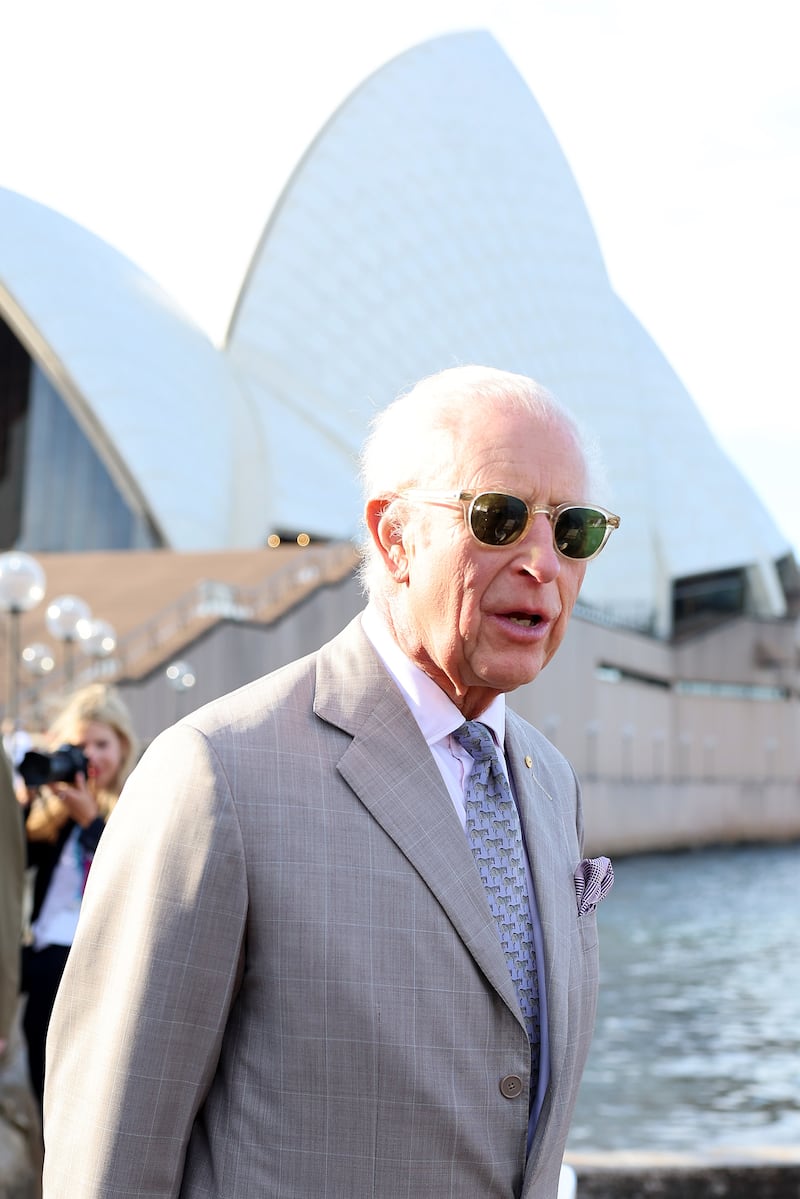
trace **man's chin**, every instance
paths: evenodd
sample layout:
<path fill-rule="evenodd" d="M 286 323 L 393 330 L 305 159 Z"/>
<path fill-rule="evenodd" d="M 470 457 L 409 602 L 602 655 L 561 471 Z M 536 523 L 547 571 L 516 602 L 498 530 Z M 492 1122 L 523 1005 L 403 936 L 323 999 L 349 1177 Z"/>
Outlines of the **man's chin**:
<path fill-rule="evenodd" d="M 482 686 L 495 693 L 509 693 L 533 681 L 549 660 L 549 656 L 541 652 L 515 656 L 514 661 L 502 665 L 494 664 L 481 673 Z"/>

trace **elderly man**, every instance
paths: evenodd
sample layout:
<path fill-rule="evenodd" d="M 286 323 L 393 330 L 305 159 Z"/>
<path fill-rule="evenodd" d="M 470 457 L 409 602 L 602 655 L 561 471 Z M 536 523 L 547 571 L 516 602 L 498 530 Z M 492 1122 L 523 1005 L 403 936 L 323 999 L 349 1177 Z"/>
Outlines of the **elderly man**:
<path fill-rule="evenodd" d="M 364 450 L 367 610 L 321 650 L 197 711 L 155 739 L 126 787 L 93 865 L 80 926 L 51 1025 L 46 1102 L 45 1199 L 118 1199 L 122 1196 L 308 1199 L 554 1197 L 575 1097 L 592 1034 L 598 973 L 595 904 L 611 882 L 607 858 L 583 863 L 579 789 L 571 767 L 537 731 L 505 708 L 504 694 L 535 678 L 560 645 L 589 560 L 600 551 L 619 519 L 593 504 L 585 449 L 574 423 L 547 393 L 525 377 L 474 367 L 453 369 L 424 381 L 381 413 Z"/>

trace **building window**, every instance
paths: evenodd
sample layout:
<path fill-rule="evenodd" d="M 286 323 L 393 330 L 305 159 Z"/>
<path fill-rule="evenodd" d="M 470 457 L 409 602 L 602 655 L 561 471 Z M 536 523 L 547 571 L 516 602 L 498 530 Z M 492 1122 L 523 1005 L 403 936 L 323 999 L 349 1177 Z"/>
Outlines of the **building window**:
<path fill-rule="evenodd" d="M 15 546 L 19 537 L 22 517 L 23 471 L 28 405 L 30 370 L 29 356 L 5 323 L 0 319 L 0 549 L 7 549 Z"/>
<path fill-rule="evenodd" d="M 116 486 L 108 470 L 78 424 L 68 407 L 40 369 L 33 363 L 27 423 L 22 521 L 20 536 L 15 547 L 33 552 L 67 552 L 156 548 L 161 543 L 146 516 L 131 510 Z"/>
<path fill-rule="evenodd" d="M 676 580 L 673 587 L 673 626 L 676 634 L 706 626 L 722 618 L 741 614 L 746 611 L 747 587 L 744 569 L 728 570 Z"/>

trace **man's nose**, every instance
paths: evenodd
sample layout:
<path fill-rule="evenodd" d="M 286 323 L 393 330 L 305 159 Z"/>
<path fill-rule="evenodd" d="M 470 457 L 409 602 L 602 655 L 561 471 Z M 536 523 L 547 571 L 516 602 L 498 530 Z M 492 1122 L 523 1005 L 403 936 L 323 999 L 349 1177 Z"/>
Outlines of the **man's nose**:
<path fill-rule="evenodd" d="M 551 521 L 545 513 L 540 512 L 535 514 L 520 546 L 523 562 L 522 569 L 534 576 L 538 581 L 545 582 L 550 581 L 557 577 L 561 569 L 560 560 L 555 547 Z"/>

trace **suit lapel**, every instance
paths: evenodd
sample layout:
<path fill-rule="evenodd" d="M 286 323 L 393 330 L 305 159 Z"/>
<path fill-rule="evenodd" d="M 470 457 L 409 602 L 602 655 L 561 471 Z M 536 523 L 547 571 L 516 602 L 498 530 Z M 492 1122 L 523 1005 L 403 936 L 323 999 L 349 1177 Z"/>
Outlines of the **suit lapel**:
<path fill-rule="evenodd" d="M 567 997 L 570 966 L 571 917 L 576 901 L 571 871 L 575 863 L 565 861 L 565 835 L 561 798 L 550 792 L 542 781 L 541 749 L 531 739 L 529 729 L 511 712 L 507 712 L 506 755 L 514 779 L 543 938 L 547 995 L 551 1090 L 551 1103 L 546 1103 L 536 1131 L 536 1142 L 540 1141 L 554 1112 L 558 1110 L 556 1087 L 564 1075 L 564 1065 L 568 1047 L 568 1018 Z"/>
<path fill-rule="evenodd" d="M 337 765 L 342 777 L 413 866 L 447 914 L 456 931 L 487 978 L 521 1022 L 515 992 L 481 882 L 454 807 L 429 748 L 402 695 L 381 664 L 356 620 L 319 652 L 315 709 L 316 715 L 351 734 L 352 740 Z"/>

